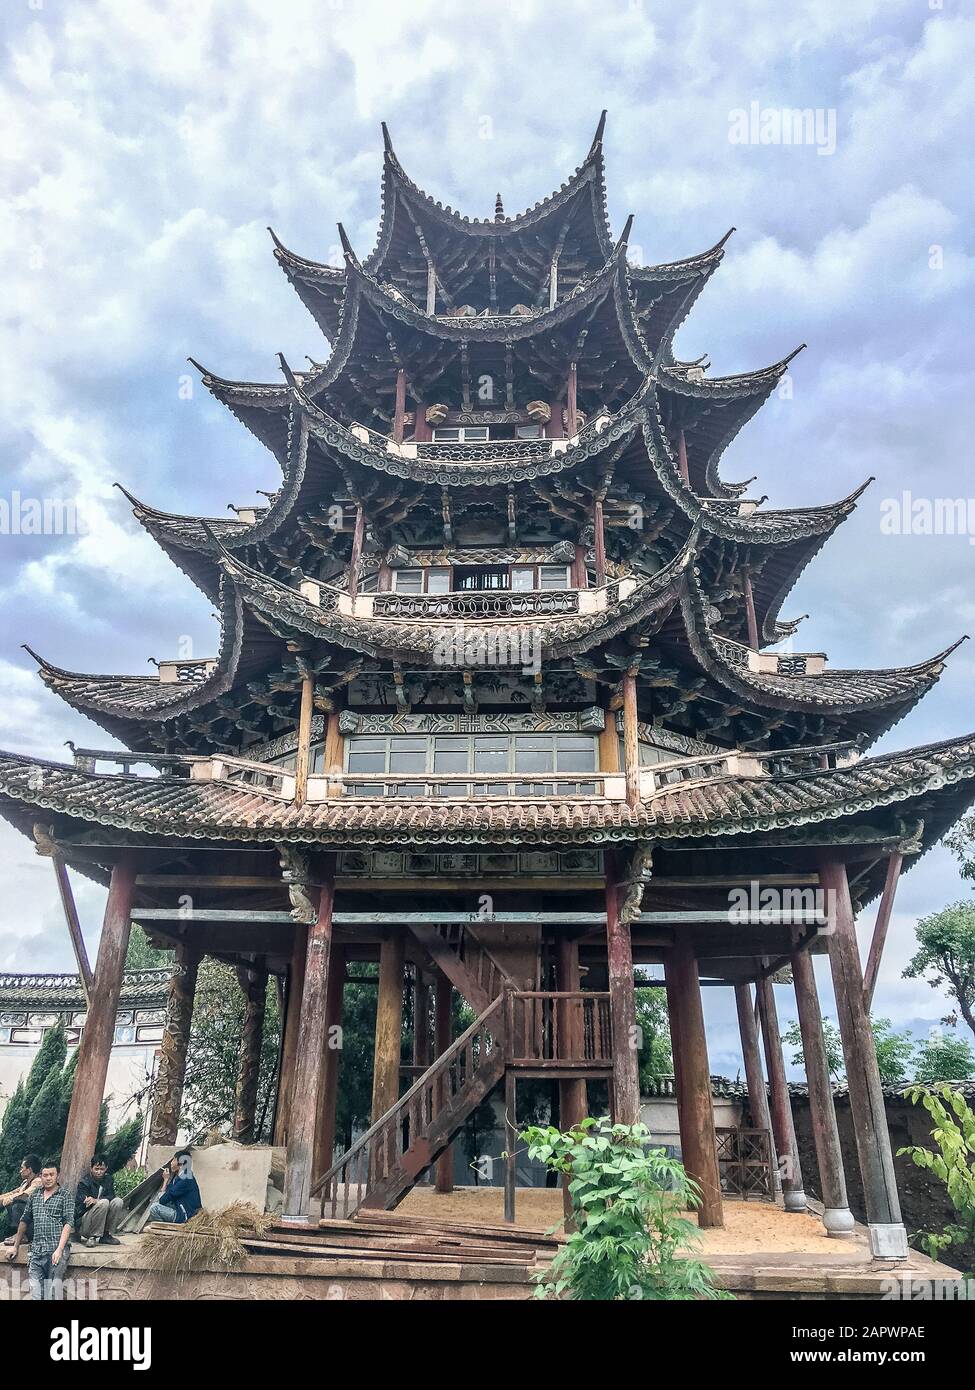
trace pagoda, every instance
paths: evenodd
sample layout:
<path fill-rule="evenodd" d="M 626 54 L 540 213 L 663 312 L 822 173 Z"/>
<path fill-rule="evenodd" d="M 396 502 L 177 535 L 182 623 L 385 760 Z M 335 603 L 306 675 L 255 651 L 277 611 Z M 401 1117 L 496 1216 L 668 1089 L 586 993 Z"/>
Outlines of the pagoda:
<path fill-rule="evenodd" d="M 220 518 L 168 514 L 126 492 L 138 522 L 220 615 L 212 657 L 161 660 L 152 676 L 75 673 L 36 657 L 44 684 L 115 739 L 115 749 L 75 748 L 72 766 L 0 752 L 0 811 L 54 861 L 71 924 L 69 867 L 109 886 L 64 1154 L 65 1181 L 76 1179 L 94 1144 L 131 920 L 175 954 L 153 1121 L 154 1140 L 176 1140 L 197 965 L 205 954 L 236 965 L 247 1002 L 234 1134 L 251 1139 L 267 976 L 277 977 L 285 1010 L 273 1138 L 287 1149 L 284 1222 L 394 1207 L 429 1168 L 447 1188 L 449 1146 L 475 1107 L 500 1086 L 513 1125 L 520 1077 L 551 1080 L 564 1126 L 606 1106 L 621 1124 L 640 1118 L 634 969 L 660 965 L 670 1013 L 683 1161 L 702 1189 L 701 1225 L 721 1225 L 725 1157 L 712 1112 L 701 984 L 735 990 L 749 1090 L 752 1153 L 768 1152 L 767 1182 L 791 1210 L 805 1206 L 771 982 L 785 970 L 796 986 L 827 1230 L 840 1236 L 852 1229 L 811 956 L 829 955 L 873 1251 L 880 1257 L 907 1253 L 868 1011 L 899 871 L 936 842 L 975 797 L 975 736 L 875 757 L 867 750 L 936 683 L 949 652 L 889 670 L 833 669 L 822 652 L 797 652 L 784 606 L 805 567 L 854 508 L 865 483 L 834 503 L 778 510 L 721 474 L 723 452 L 781 382 L 790 361 L 723 378 L 673 354 L 675 334 L 724 258 L 727 239 L 680 262 L 634 266 L 606 216 L 602 118 L 586 159 L 556 193 L 520 214 L 473 220 L 429 197 L 404 172 L 384 126 L 381 222 L 375 249 L 362 260 L 341 227 L 342 267 L 302 258 L 273 235 L 274 257 L 331 347 L 266 385 L 201 372 L 204 384 L 272 455 L 271 490 Z M 334 1140 L 343 985 L 358 962 L 378 962 L 372 1127 L 340 1155 Z M 854 914 L 880 898 L 870 958 L 861 968 Z M 404 988 L 414 989 L 413 1062 L 401 1059 Z M 476 1019 L 458 1038 L 450 1030 L 455 990 Z"/>

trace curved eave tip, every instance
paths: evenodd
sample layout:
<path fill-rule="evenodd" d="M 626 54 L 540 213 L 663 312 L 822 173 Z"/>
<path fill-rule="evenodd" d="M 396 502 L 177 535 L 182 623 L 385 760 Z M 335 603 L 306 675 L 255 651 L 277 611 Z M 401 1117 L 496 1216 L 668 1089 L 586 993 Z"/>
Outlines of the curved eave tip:
<path fill-rule="evenodd" d="M 357 267 L 360 265 L 351 243 L 345 230 L 343 224 L 339 221 L 337 227 L 344 256 L 347 262 Z"/>
<path fill-rule="evenodd" d="M 293 389 L 298 389 L 298 382 L 283 353 L 279 352 L 277 355 L 280 368 L 289 387 Z"/>
<path fill-rule="evenodd" d="M 395 159 L 395 155 L 388 126 L 386 122 L 382 120 L 381 125 L 381 129 L 385 154 Z"/>
<path fill-rule="evenodd" d="M 714 250 L 719 250 L 723 249 L 730 238 L 737 230 L 735 226 L 731 226 L 728 230 L 715 246 Z"/>
<path fill-rule="evenodd" d="M 627 249 L 629 237 L 634 223 L 634 213 L 628 214 L 628 216 L 621 235 L 617 242 L 615 253 L 619 254 Z"/>
<path fill-rule="evenodd" d="M 605 129 L 607 114 L 607 110 L 603 109 L 601 113 L 596 130 L 589 152 L 589 158 L 592 158 L 598 151 L 602 144 Z"/>
<path fill-rule="evenodd" d="M 219 379 L 198 361 L 192 357 L 188 355 L 187 360 L 200 374 L 204 382 L 209 381 L 215 381 Z"/>
<path fill-rule="evenodd" d="M 21 646 L 37 663 L 41 668 L 46 669 L 49 664 L 30 646 L 26 643 L 22 643 Z"/>
<path fill-rule="evenodd" d="M 266 230 L 267 230 L 274 244 L 276 251 L 286 255 L 287 249 L 280 240 L 271 226 L 267 226 Z"/>
<path fill-rule="evenodd" d="M 801 343 L 797 348 L 792 351 L 789 355 L 785 357 L 779 365 L 780 369 L 784 371 L 793 360 L 807 347 L 807 343 Z"/>
<path fill-rule="evenodd" d="M 112 484 L 113 487 L 118 489 L 133 507 L 140 510 L 144 510 L 144 504 L 137 498 L 123 485 L 117 481 Z"/>
<path fill-rule="evenodd" d="M 852 506 L 863 494 L 876 479 L 874 475 L 870 475 L 865 480 L 846 500 L 845 505 Z"/>
<path fill-rule="evenodd" d="M 965 641 L 969 640 L 969 634 L 963 634 L 952 644 L 939 655 L 932 660 L 935 662 L 943 662 L 959 648 Z"/>

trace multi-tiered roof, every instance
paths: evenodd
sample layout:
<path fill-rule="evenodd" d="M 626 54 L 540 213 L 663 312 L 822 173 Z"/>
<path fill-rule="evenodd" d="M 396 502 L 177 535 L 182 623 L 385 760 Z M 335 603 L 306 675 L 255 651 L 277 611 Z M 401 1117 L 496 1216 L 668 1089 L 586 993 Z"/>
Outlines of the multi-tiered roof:
<path fill-rule="evenodd" d="M 163 757 L 159 779 L 94 773 L 90 759 L 33 777 L 31 760 L 0 754 L 2 812 L 28 828 L 41 807 L 74 822 L 113 824 L 133 834 L 327 842 L 436 841 L 445 830 L 491 841 L 722 836 L 835 822 L 838 834 L 884 807 L 903 832 L 923 821 L 926 845 L 975 795 L 975 748 L 971 740 L 856 762 L 860 750 L 904 717 L 940 676 L 948 651 L 902 668 L 834 671 L 820 654 L 770 651 L 797 630 L 781 611 L 801 572 L 853 508 L 866 482 L 838 501 L 811 508 L 770 509 L 718 473 L 723 452 L 782 380 L 794 352 L 772 366 L 726 378 L 673 356 L 674 335 L 724 256 L 727 239 L 689 259 L 645 268 L 627 260 L 628 229 L 614 240 L 606 213 L 602 119 L 586 160 L 555 194 L 518 216 L 473 221 L 429 198 L 404 173 L 385 129 L 382 214 L 376 249 L 361 261 L 341 228 L 342 267 L 302 259 L 274 237 L 274 256 L 332 347 L 325 359 L 269 385 L 234 381 L 200 368 L 207 388 L 268 447 L 281 472 L 266 501 L 215 519 L 165 513 L 127 493 L 136 517 L 169 557 L 218 607 L 221 633 L 213 659 L 162 663 L 156 676 L 83 675 L 38 659 L 45 684 L 134 752 Z M 582 802 L 385 806 L 340 797 L 297 806 L 236 781 L 188 780 L 181 756 L 270 761 L 294 736 L 302 679 L 313 675 L 318 718 L 348 705 L 352 687 L 369 707 L 405 711 L 461 706 L 469 715 L 514 702 L 537 713 L 594 705 L 613 716 L 623 673 L 637 673 L 642 737 L 693 762 L 634 806 L 598 796 Z M 575 565 L 576 584 L 565 592 L 468 596 L 385 592 L 375 576 L 409 563 L 506 563 L 523 558 Z M 536 672 L 484 670 L 466 660 L 469 644 L 444 645 L 444 630 L 462 624 L 469 637 L 539 652 Z M 434 440 L 432 421 L 502 427 L 503 438 Z M 537 438 L 516 437 L 531 422 L 542 422 Z"/>

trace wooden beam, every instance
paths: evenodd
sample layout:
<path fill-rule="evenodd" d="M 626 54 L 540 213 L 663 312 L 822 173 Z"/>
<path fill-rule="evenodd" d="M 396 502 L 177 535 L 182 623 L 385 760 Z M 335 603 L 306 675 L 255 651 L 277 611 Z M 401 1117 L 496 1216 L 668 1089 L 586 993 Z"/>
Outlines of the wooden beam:
<path fill-rule="evenodd" d="M 871 1007 L 899 879 L 904 857 L 901 852 L 894 852 L 889 856 L 885 883 L 870 944 L 864 976 L 864 1003 L 868 1014 Z"/>
<path fill-rule="evenodd" d="M 746 617 L 749 646 L 754 650 L 759 650 L 759 636 L 750 570 L 746 567 L 743 571 L 743 589 L 746 611 Z"/>
<path fill-rule="evenodd" d="M 302 680 L 296 755 L 295 788 L 295 802 L 301 806 L 306 801 L 311 752 L 311 738 L 314 697 L 314 676 L 308 673 Z"/>
<path fill-rule="evenodd" d="M 348 591 L 350 597 L 353 601 L 357 597 L 359 573 L 364 542 L 365 516 L 363 507 L 361 503 L 357 503 L 349 570 Z"/>
<path fill-rule="evenodd" d="M 77 1067 L 61 1160 L 61 1183 L 71 1192 L 89 1165 L 95 1149 L 112 1045 L 130 930 L 130 912 L 135 889 L 136 863 L 132 853 L 122 855 L 113 867 L 92 985 L 92 996 L 79 1046 Z"/>
<path fill-rule="evenodd" d="M 86 1004 L 90 1006 L 92 995 L 92 971 L 78 916 L 67 867 L 63 858 L 58 851 L 51 856 L 64 913 L 78 969 Z"/>

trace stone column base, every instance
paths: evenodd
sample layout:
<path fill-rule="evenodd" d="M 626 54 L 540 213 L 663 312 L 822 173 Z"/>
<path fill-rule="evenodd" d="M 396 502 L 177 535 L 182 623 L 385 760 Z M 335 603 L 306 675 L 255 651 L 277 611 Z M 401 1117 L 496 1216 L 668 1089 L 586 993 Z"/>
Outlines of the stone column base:
<path fill-rule="evenodd" d="M 870 1223 L 868 1227 L 870 1248 L 872 1256 L 879 1259 L 905 1259 L 909 1252 L 905 1225 L 901 1223 Z"/>
<path fill-rule="evenodd" d="M 783 1199 L 785 1210 L 791 1213 L 800 1213 L 807 1211 L 807 1203 L 805 1194 L 802 1189 L 794 1189 L 783 1193 Z"/>
<path fill-rule="evenodd" d="M 855 1220 L 849 1208 L 825 1208 L 823 1214 L 823 1223 L 828 1235 L 837 1238 L 849 1238 L 854 1234 Z"/>

